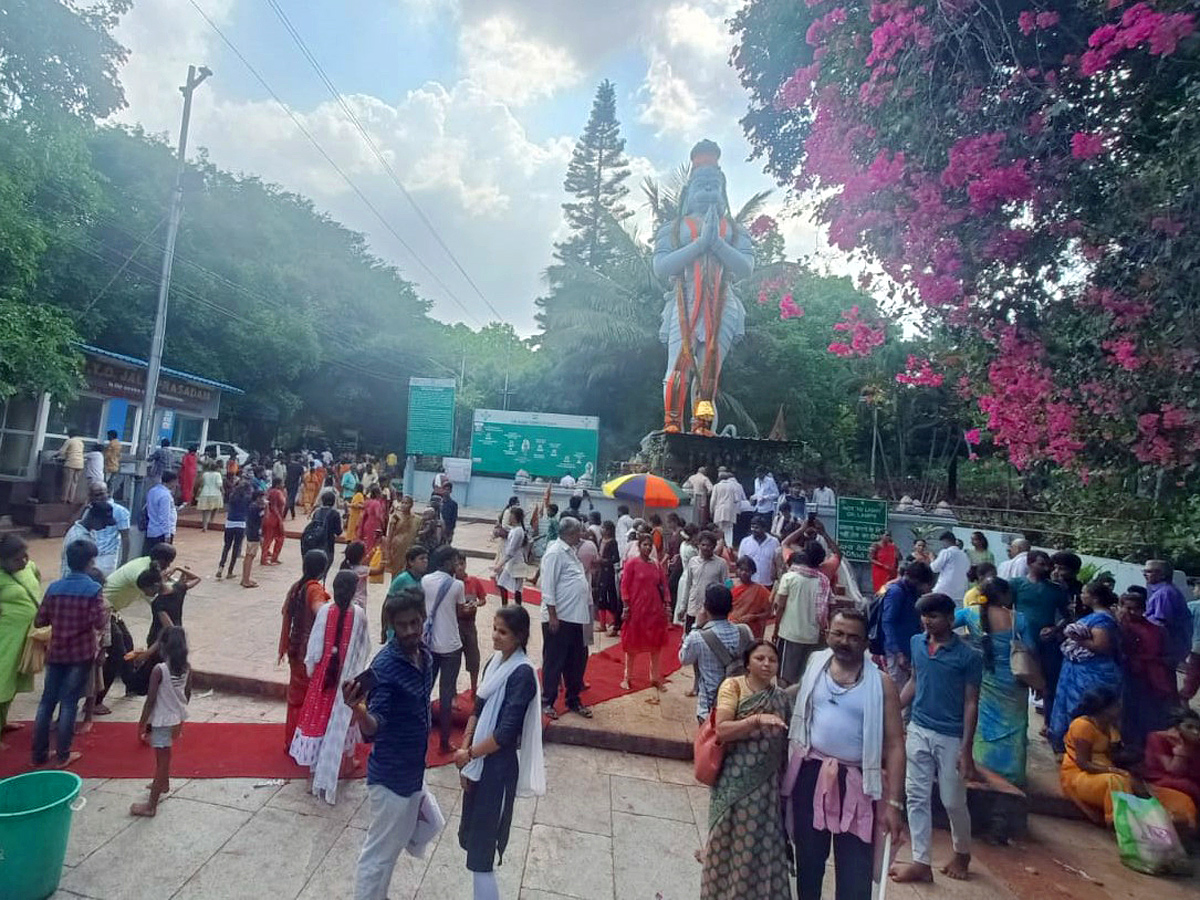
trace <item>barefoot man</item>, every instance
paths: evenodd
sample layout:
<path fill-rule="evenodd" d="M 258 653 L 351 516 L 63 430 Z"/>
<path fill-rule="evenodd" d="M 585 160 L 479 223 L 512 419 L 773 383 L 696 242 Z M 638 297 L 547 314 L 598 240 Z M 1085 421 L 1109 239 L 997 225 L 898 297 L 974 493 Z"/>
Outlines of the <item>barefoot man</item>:
<path fill-rule="evenodd" d="M 954 601 L 944 593 L 929 593 L 920 598 L 916 606 L 925 633 L 912 636 L 910 645 L 913 676 L 901 693 L 901 706 L 913 706 L 906 742 L 907 769 L 906 776 L 907 811 L 912 840 L 912 863 L 893 865 L 890 875 L 895 882 L 932 882 L 931 853 L 932 812 L 931 793 L 935 776 L 951 828 L 953 858 L 939 870 L 952 879 L 966 880 L 970 861 L 971 822 L 967 806 L 966 782 L 979 780 L 972 752 L 982 674 L 982 656 L 953 632 Z"/>
<path fill-rule="evenodd" d="M 871 897 L 876 815 L 882 817 L 883 828 L 898 845 L 903 832 L 900 776 L 905 770 L 905 745 L 898 692 L 891 679 L 871 662 L 867 649 L 867 620 L 865 614 L 853 608 L 834 614 L 827 633 L 828 649 L 812 652 L 802 676 L 790 726 L 791 755 L 782 790 L 793 820 L 798 900 L 819 900 L 831 844 L 835 858 L 836 897 L 867 900 Z M 825 811 L 830 804 L 835 808 L 866 809 L 867 814 L 852 817 L 826 816 Z"/>

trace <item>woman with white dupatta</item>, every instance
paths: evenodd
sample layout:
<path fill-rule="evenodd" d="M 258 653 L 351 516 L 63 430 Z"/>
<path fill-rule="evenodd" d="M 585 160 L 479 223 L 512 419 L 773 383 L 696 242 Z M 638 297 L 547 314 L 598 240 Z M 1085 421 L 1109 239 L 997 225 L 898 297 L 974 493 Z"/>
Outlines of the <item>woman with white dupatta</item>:
<path fill-rule="evenodd" d="M 509 835 L 515 796 L 542 796 L 545 792 L 545 772 L 542 745 L 541 693 L 534 666 L 525 653 L 530 631 L 530 617 L 521 605 L 498 608 L 493 624 L 494 654 L 485 668 L 475 701 L 475 711 L 466 726 L 462 748 L 455 754 L 455 763 L 461 770 L 463 793 L 459 842 L 467 854 L 467 868 L 474 873 L 474 900 L 500 900 L 494 867 L 498 856 L 501 864 Z"/>
<path fill-rule="evenodd" d="M 354 749 L 361 738 L 358 726 L 352 724 L 352 710 L 342 699 L 341 685 L 345 681 L 352 680 L 366 668 L 370 661 L 371 646 L 366 612 L 352 601 L 358 585 L 358 576 L 350 570 L 341 570 L 335 578 L 333 585 L 334 600 L 323 605 L 317 612 L 310 635 L 304 662 L 309 675 L 308 688 L 289 753 L 297 763 L 312 768 L 311 792 L 331 805 L 335 803 L 338 779 L 354 770 Z"/>

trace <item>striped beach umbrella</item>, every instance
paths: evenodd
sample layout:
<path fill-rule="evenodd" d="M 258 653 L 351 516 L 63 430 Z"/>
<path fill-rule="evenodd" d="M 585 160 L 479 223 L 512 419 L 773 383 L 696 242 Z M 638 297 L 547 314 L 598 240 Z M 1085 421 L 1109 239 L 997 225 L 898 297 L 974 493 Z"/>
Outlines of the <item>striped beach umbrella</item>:
<path fill-rule="evenodd" d="M 641 504 L 645 507 L 671 508 L 679 506 L 684 494 L 683 489 L 673 482 L 659 476 L 648 473 L 637 473 L 618 477 L 607 482 L 602 487 L 604 495 Z"/>

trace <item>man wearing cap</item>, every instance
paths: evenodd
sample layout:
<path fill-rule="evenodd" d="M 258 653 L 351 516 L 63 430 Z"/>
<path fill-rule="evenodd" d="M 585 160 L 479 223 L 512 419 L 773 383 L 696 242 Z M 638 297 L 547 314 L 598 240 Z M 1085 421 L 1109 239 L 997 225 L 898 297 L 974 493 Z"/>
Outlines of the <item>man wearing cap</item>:
<path fill-rule="evenodd" d="M 716 411 L 712 407 L 717 389 L 721 365 L 731 345 L 744 334 L 745 310 L 731 285 L 749 275 L 754 267 L 753 245 L 748 231 L 733 220 L 726 192 L 725 177 L 719 166 L 720 148 L 710 140 L 702 140 L 692 149 L 690 175 L 679 201 L 680 216 L 662 225 L 655 234 L 653 266 L 656 277 L 671 281 L 671 290 L 666 294 L 659 339 L 668 345 L 668 364 L 664 384 L 664 431 L 683 431 L 689 384 L 694 378 L 691 431 L 711 435 Z"/>

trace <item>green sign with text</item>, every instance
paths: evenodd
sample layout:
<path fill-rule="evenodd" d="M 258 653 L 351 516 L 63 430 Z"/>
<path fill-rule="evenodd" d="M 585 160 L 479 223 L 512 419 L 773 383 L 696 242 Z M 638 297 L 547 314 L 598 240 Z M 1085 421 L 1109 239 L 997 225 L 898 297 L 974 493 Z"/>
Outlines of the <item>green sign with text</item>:
<path fill-rule="evenodd" d="M 453 454 L 455 397 L 456 383 L 454 379 L 444 379 L 411 377 L 410 381 L 406 441 L 406 455 L 449 455 Z"/>
<path fill-rule="evenodd" d="M 837 510 L 836 539 L 842 550 L 844 559 L 863 562 L 869 561 L 870 548 L 887 528 L 888 513 L 886 501 L 881 500 L 837 497 Z"/>
<path fill-rule="evenodd" d="M 586 474 L 595 486 L 598 439 L 598 419 L 594 417 L 505 410 L 476 409 L 474 414 L 471 447 L 472 471 L 477 474 L 514 475 L 521 470 L 531 477 L 557 480 L 568 474 L 577 479 Z"/>

